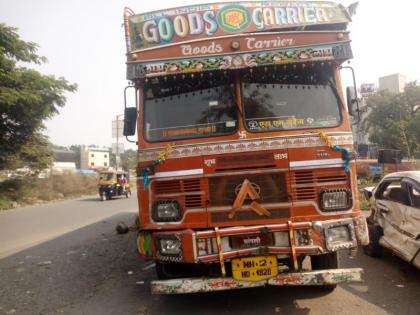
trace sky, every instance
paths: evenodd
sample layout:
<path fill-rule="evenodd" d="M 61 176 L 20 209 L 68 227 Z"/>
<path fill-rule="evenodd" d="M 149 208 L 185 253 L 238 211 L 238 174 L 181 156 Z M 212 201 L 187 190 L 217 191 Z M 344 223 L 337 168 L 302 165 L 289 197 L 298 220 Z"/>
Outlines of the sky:
<path fill-rule="evenodd" d="M 57 116 L 46 122 L 46 133 L 54 144 L 66 146 L 77 144 L 108 146 L 113 142 L 111 134 L 111 122 L 116 116 L 123 113 L 123 90 L 126 85 L 125 46 L 123 23 L 123 8 L 128 7 L 137 13 L 185 5 L 212 2 L 204 0 L 125 0 L 35 0 L 0 0 L 0 21 L 17 28 L 22 39 L 38 43 L 40 47 L 38 53 L 48 58 L 48 63 L 36 68 L 43 73 L 66 77 L 69 82 L 78 84 L 78 92 L 67 95 L 67 103 Z M 420 80 L 420 46 L 418 32 L 420 28 L 420 2 L 409 0 L 390 1 L 360 0 L 356 15 L 349 27 L 354 57 L 351 63 L 356 72 L 357 83 L 377 83 L 378 77 L 395 73 L 405 74 L 409 80 Z M 343 85 L 351 85 L 349 70 L 343 73 Z M 354 1 L 338 1 L 347 6 Z"/>

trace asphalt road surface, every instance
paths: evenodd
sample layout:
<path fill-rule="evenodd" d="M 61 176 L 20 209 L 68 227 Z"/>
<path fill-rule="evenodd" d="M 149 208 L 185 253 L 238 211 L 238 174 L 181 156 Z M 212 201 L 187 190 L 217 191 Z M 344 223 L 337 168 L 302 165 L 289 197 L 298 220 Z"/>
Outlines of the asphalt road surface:
<path fill-rule="evenodd" d="M 265 314 L 407 314 L 420 315 L 420 272 L 390 253 L 379 259 L 369 258 L 359 251 L 357 258 L 349 259 L 345 253 L 341 258 L 341 266 L 346 267 L 361 267 L 365 269 L 365 283 L 340 285 L 333 293 L 326 293 L 318 288 L 308 287 L 273 287 L 199 294 L 171 296 L 154 296 L 150 294 L 149 283 L 155 277 L 153 264 L 139 259 L 136 251 L 135 232 L 119 235 L 115 231 L 115 225 L 122 220 L 132 225 L 136 202 L 135 198 L 115 200 L 102 202 L 92 198 L 0 212 L 0 296 L 0 315 L 7 314 L 144 314 L 250 314 L 254 315 Z"/>

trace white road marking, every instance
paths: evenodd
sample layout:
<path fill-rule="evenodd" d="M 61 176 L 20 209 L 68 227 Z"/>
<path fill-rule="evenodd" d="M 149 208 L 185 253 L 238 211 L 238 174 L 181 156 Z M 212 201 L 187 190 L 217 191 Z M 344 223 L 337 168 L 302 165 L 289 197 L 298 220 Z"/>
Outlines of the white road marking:
<path fill-rule="evenodd" d="M 155 267 L 155 263 L 153 263 L 149 265 L 142 268 L 143 271 L 150 269 L 154 267 Z"/>

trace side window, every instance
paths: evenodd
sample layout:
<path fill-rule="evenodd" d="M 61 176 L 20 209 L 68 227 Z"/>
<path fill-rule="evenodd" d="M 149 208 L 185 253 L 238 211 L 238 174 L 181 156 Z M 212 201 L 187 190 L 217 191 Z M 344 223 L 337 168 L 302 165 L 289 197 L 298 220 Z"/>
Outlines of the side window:
<path fill-rule="evenodd" d="M 410 201 L 408 196 L 408 192 L 406 188 L 406 185 L 404 184 L 399 180 L 394 180 L 396 181 L 385 182 L 382 184 L 378 192 L 375 196 L 377 199 L 393 201 L 394 202 L 400 203 L 406 205 L 410 205 Z"/>
<path fill-rule="evenodd" d="M 416 208 L 420 209 L 420 191 L 416 188 L 410 185 L 409 184 L 409 188 L 411 199 L 411 205 Z"/>

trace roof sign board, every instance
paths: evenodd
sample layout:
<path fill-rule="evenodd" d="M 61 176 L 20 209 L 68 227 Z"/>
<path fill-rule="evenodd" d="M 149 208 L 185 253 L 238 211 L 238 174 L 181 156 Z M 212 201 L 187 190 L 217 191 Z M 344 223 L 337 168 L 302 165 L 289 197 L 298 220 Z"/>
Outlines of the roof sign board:
<path fill-rule="evenodd" d="M 128 52 L 142 50 L 148 48 L 194 40 L 254 32 L 274 30 L 310 25 L 333 24 L 346 23 L 350 22 L 350 17 L 346 9 L 342 5 L 324 1 L 270 1 L 264 2 L 252 1 L 232 3 L 217 3 L 184 7 L 129 16 L 126 25 L 128 32 Z"/>

